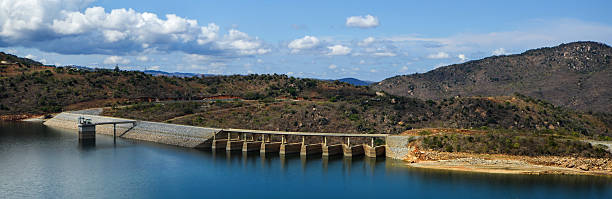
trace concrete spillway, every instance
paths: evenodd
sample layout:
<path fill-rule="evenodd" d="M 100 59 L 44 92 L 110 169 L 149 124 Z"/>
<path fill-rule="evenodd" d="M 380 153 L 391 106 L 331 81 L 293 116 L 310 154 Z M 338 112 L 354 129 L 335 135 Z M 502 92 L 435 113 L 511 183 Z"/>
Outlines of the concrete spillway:
<path fill-rule="evenodd" d="M 116 132 L 119 137 L 124 138 L 147 141 L 184 147 L 246 152 L 253 151 L 259 151 L 263 154 L 270 153 L 277 153 L 281 155 L 298 154 L 305 156 L 316 155 L 330 156 L 335 155 L 341 155 L 348 157 L 363 155 L 370 157 L 387 157 L 395 159 L 403 159 L 411 150 L 408 146 L 409 142 L 413 140 L 411 136 L 394 136 L 382 134 L 352 134 L 297 132 L 289 132 L 234 129 L 223 129 L 199 127 L 146 121 L 135 121 L 134 124 L 116 124 Z M 111 117 L 64 112 L 44 122 L 46 126 L 70 129 L 77 131 L 79 127 L 78 125 L 79 117 L 87 117 L 93 123 L 119 123 L 133 120 Z M 113 136 L 113 125 L 107 126 L 102 125 L 95 128 L 95 133 Z M 346 143 L 328 145 L 326 137 L 347 137 Z M 351 144 L 350 137 L 372 138 L 371 144 Z M 310 136 L 323 137 L 324 143 L 305 143 L 303 136 Z M 302 143 L 287 143 L 284 136 L 302 136 Z M 385 144 L 376 146 L 373 138 L 384 139 Z M 281 142 L 274 142 L 269 139 L 273 136 L 282 136 Z M 247 135 L 251 135 L 251 139 L 247 139 Z M 218 136 L 226 134 L 226 137 Z M 256 137 L 262 139 L 256 141 Z"/>

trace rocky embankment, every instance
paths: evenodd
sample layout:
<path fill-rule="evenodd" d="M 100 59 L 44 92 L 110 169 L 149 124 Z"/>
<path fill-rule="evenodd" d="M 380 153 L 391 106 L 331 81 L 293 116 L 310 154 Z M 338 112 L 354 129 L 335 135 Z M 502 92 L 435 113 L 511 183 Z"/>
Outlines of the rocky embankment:
<path fill-rule="evenodd" d="M 485 154 L 440 152 L 428 150 L 415 150 L 407 156 L 404 160 L 410 163 L 406 164 L 411 167 L 465 171 L 495 173 L 520 174 L 569 174 L 592 175 L 599 175 L 612 176 L 612 160 L 605 158 L 560 157 L 558 156 L 539 156 L 535 157 L 494 154 Z"/>

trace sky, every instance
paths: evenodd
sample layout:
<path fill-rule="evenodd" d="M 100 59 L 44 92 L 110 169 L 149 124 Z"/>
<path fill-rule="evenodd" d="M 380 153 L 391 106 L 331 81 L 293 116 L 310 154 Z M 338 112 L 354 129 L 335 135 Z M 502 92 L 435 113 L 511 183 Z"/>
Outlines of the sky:
<path fill-rule="evenodd" d="M 405 1 L 318 1 L 236 1 L 176 0 L 172 1 L 134 0 L 0 0 L 0 51 L 36 60 L 49 65 L 74 65 L 113 69 L 116 65 L 125 70 L 156 70 L 226 75 L 237 74 L 285 74 L 297 77 L 332 79 L 349 77 L 377 81 L 398 75 L 427 72 L 438 67 L 496 55 L 517 54 L 529 49 L 554 46 L 575 41 L 595 41 L 611 45 L 612 41 L 612 1 Z"/>

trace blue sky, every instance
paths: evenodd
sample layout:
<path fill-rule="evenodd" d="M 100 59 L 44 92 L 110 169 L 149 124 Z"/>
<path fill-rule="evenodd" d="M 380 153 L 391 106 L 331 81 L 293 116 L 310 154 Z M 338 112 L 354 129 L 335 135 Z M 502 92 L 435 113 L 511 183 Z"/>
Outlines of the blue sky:
<path fill-rule="evenodd" d="M 216 74 L 274 73 L 303 77 L 331 79 L 349 77 L 378 81 L 391 76 L 428 71 L 437 67 L 495 55 L 519 53 L 528 49 L 556 45 L 573 41 L 590 40 L 610 44 L 612 40 L 612 3 L 605 1 L 375 1 L 215 1 L 177 0 L 173 1 L 61 0 L 0 0 L 0 50 L 55 65 L 80 65 L 110 69 L 116 65 L 129 70 L 155 69 L 159 70 Z"/>

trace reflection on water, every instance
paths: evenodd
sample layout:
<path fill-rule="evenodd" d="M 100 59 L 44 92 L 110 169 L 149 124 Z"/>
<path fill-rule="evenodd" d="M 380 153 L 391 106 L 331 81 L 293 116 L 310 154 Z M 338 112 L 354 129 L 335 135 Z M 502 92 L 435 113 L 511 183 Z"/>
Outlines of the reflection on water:
<path fill-rule="evenodd" d="M 78 142 L 78 146 L 82 149 L 84 150 L 95 149 L 96 143 L 96 141 L 94 140 L 89 139 L 87 140 L 83 140 L 79 139 Z"/>
<path fill-rule="evenodd" d="M 217 151 L 203 151 L 121 139 L 114 144 L 110 136 L 98 136 L 95 144 L 79 144 L 75 132 L 48 128 L 43 126 L 25 123 L 0 123 L 0 198 L 152 198 L 207 197 L 239 198 L 254 197 L 276 198 L 351 197 L 362 198 L 366 197 L 465 198 L 612 198 L 612 179 L 604 177 L 548 175 L 537 176 L 521 175 L 486 174 L 406 168 L 402 162 L 388 159 L 375 159 L 362 157 L 346 158 L 341 156 L 323 157 L 280 156 L 276 154 L 269 154 Z"/>
<path fill-rule="evenodd" d="M 284 155 L 279 155 L 276 153 L 261 154 L 257 152 L 223 151 L 225 150 L 216 151 L 202 151 L 202 153 L 210 154 L 213 162 L 224 161 L 226 165 L 234 165 L 238 164 L 243 168 L 251 167 L 255 164 L 260 164 L 261 168 L 270 167 L 274 167 L 278 166 L 280 172 L 285 173 L 298 167 L 301 173 L 305 174 L 312 171 L 314 172 L 321 171 L 327 173 L 331 163 L 335 169 L 340 164 L 342 171 L 350 175 L 353 166 L 361 168 L 366 172 L 373 174 L 376 169 L 384 169 L 385 162 L 385 158 L 371 158 L 360 156 L 362 157 L 345 158 L 342 156 L 333 156 L 329 157 L 323 156 L 313 156 L 305 157 L 298 154 Z"/>

